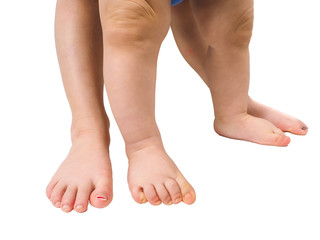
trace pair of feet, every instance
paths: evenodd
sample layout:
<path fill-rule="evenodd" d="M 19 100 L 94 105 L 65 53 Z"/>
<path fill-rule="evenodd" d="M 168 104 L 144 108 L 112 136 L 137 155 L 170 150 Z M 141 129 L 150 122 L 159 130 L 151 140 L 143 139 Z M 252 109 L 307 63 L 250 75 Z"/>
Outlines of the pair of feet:
<path fill-rule="evenodd" d="M 112 200 L 113 195 L 112 182 L 112 169 L 108 150 L 109 144 L 103 130 L 99 131 L 91 131 L 85 131 L 73 138 L 72 145 L 70 152 L 53 177 L 47 188 L 47 196 L 55 207 L 60 208 L 65 212 L 69 212 L 73 210 L 81 213 L 86 211 L 88 206 L 88 200 L 95 208 L 102 208 L 107 206 Z M 139 144 L 139 148 L 134 149 L 128 154 L 129 161 L 128 180 L 129 186 L 133 199 L 139 203 L 145 203 L 149 201 L 152 205 L 158 205 L 162 203 L 169 205 L 173 204 L 177 204 L 183 201 L 188 204 L 192 204 L 195 200 L 195 193 L 192 187 L 182 175 L 174 163 L 167 154 L 161 144 L 159 144 L 159 138 L 151 138 Z"/>
<path fill-rule="evenodd" d="M 73 143 L 70 152 L 53 177 L 47 188 L 47 196 L 55 207 L 61 208 L 65 212 L 75 211 L 80 212 L 86 212 L 89 200 L 91 205 L 98 208 L 106 207 L 112 200 L 113 195 L 112 182 L 112 172 L 109 151 L 108 133 L 101 131 L 90 131 L 84 132 L 73 139 Z M 129 162 L 128 177 L 128 183 L 133 199 L 139 203 L 149 202 L 153 205 L 158 205 L 162 203 L 168 205 L 181 203 L 192 204 L 196 198 L 194 190 L 165 151 L 158 139 L 149 139 L 128 155 Z M 216 119 L 214 126 L 217 133 L 226 137 L 254 142 L 259 144 L 279 146 L 287 146 L 291 140 L 283 132 L 288 132 L 299 135 L 306 135 L 308 127 L 299 120 L 271 108 L 250 100 L 247 114 L 236 117 L 231 120 Z"/>

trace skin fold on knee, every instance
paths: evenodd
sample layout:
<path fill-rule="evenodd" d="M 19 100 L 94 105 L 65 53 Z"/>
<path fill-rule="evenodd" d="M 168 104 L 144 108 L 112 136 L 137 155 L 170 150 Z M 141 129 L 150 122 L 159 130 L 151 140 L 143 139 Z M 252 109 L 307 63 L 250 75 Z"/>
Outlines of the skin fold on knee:
<path fill-rule="evenodd" d="M 254 11 L 253 6 L 249 6 L 235 11 L 225 11 L 214 12 L 206 22 L 205 18 L 200 18 L 200 23 L 203 25 L 199 27 L 203 36 L 207 42 L 210 47 L 217 48 L 229 47 L 242 48 L 247 48 L 250 42 L 252 34 L 254 17 Z M 202 24 L 202 20 L 204 23 Z"/>
<path fill-rule="evenodd" d="M 101 11 L 101 19 L 104 36 L 105 41 L 112 45 L 117 45 L 123 47 L 134 44 L 139 46 L 147 44 L 148 42 L 160 45 L 169 30 L 170 21 L 169 17 L 160 15 L 155 8 L 146 0 L 115 0 L 105 6 Z"/>
<path fill-rule="evenodd" d="M 243 47 L 247 48 L 249 45 L 252 35 L 253 26 L 254 18 L 254 13 L 253 8 L 248 8 L 250 9 L 245 10 L 241 16 L 238 19 L 233 29 L 233 35 L 231 39 L 232 40 L 232 44 L 239 47 Z"/>

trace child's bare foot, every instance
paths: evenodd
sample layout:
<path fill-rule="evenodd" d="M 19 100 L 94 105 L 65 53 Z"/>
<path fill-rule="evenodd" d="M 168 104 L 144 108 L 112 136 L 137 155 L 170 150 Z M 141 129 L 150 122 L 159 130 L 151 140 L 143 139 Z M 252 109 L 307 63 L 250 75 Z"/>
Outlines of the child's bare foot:
<path fill-rule="evenodd" d="M 214 128 L 217 133 L 222 136 L 235 139 L 244 140 L 256 143 L 265 145 L 280 146 L 287 146 L 290 142 L 290 138 L 285 135 L 281 130 L 265 119 L 254 117 L 248 114 L 242 114 L 230 117 L 226 119 L 222 119 L 216 118 L 214 122 Z"/>
<path fill-rule="evenodd" d="M 259 103 L 249 98 L 248 107 L 248 113 L 254 116 L 268 120 L 281 130 L 285 132 L 289 132 L 293 134 L 300 135 L 306 135 L 308 131 L 308 127 L 301 121 L 293 117 Z"/>
<path fill-rule="evenodd" d="M 137 203 L 145 203 L 148 201 L 153 205 L 158 205 L 162 202 L 167 205 L 173 204 L 177 204 L 182 201 L 187 204 L 193 204 L 196 198 L 195 192 L 193 188 L 184 177 L 171 159 L 167 154 L 161 144 L 154 144 L 149 141 L 144 143 L 129 154 L 127 153 L 129 159 L 128 180 L 129 187 L 133 198 Z"/>
<path fill-rule="evenodd" d="M 113 194 L 112 183 L 112 173 L 108 150 L 109 144 L 109 137 L 99 132 L 84 132 L 72 140 L 73 143 L 70 152 L 53 177 L 47 188 L 47 195 L 53 205 L 61 209 L 65 212 L 71 212 L 73 209 L 78 212 L 85 212 L 87 209 L 89 199 L 91 204 L 91 205 L 98 208 L 102 208 L 107 206 L 111 202 Z"/>

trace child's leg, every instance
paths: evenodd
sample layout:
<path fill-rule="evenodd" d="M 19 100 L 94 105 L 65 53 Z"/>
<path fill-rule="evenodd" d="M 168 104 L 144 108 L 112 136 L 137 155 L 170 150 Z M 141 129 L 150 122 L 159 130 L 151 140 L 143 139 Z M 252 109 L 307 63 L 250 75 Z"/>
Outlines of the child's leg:
<path fill-rule="evenodd" d="M 56 46 L 63 82 L 72 112 L 72 125 L 71 129 L 72 141 L 72 147 L 66 159 L 61 165 L 52 179 L 47 188 L 47 194 L 49 198 L 56 207 L 61 207 L 62 210 L 68 212 L 74 209 L 79 212 L 87 211 L 88 199 L 94 207 L 104 207 L 108 205 L 112 199 L 112 175 L 108 149 L 110 140 L 108 131 L 109 125 L 109 121 L 104 108 L 103 101 L 102 43 L 102 34 L 97 1 L 87 0 L 80 1 L 76 0 L 58 0 L 57 3 L 55 24 Z"/>
<path fill-rule="evenodd" d="M 135 201 L 141 203 L 148 201 L 154 205 L 164 202 L 165 204 L 176 203 L 183 201 L 190 204 L 195 201 L 195 194 L 193 189 L 183 176 L 165 151 L 155 119 L 155 96 L 156 68 L 158 53 L 162 42 L 168 31 L 170 22 L 170 1 L 147 0 L 100 0 L 100 13 L 103 31 L 104 43 L 104 69 L 105 83 L 111 107 L 116 120 L 126 144 L 126 152 L 129 160 L 128 181 L 130 190 Z"/>
<path fill-rule="evenodd" d="M 234 76 L 242 76 L 242 80 L 249 79 L 249 75 L 248 66 L 245 66 L 240 62 L 243 68 L 247 69 L 247 73 L 243 74 L 240 68 L 235 68 L 234 58 L 232 56 L 240 55 L 241 51 L 248 53 L 247 44 L 250 40 L 252 25 L 249 28 L 247 35 L 241 31 L 241 27 L 244 28 L 247 26 L 238 25 L 238 34 L 244 34 L 235 40 L 247 42 L 244 48 L 223 38 L 227 38 L 229 33 L 225 33 L 224 30 L 229 28 L 223 24 L 231 24 L 225 19 L 236 22 L 232 17 L 228 16 L 221 17 L 221 13 L 228 14 L 228 7 L 222 6 L 228 4 L 232 5 L 232 1 L 226 1 L 222 4 L 221 1 L 212 1 L 216 4 L 211 4 L 205 7 L 214 7 L 217 18 L 222 17 L 224 22 L 220 24 L 217 19 L 216 25 L 212 24 L 207 31 L 212 35 L 216 34 L 213 39 L 217 43 L 214 52 L 210 44 L 210 36 L 207 34 L 201 34 L 199 26 L 206 27 L 202 24 L 208 24 L 209 18 L 207 23 L 197 22 L 194 14 L 192 11 L 189 0 L 185 0 L 183 3 L 173 8 L 172 15 L 172 29 L 179 48 L 184 57 L 189 63 L 199 74 L 211 90 L 212 93 L 216 92 L 215 96 L 219 95 L 219 90 L 222 94 L 230 92 L 228 89 L 219 88 L 219 84 L 224 80 L 222 71 L 219 76 L 219 71 L 223 65 L 223 60 L 220 64 L 218 59 L 229 61 L 224 64 L 227 74 L 234 72 Z M 306 134 L 306 126 L 300 121 L 294 118 L 256 102 L 247 97 L 247 110 L 250 115 L 268 120 L 283 131 L 289 131 L 295 134 Z M 264 144 L 280 145 L 271 138 L 267 137 L 269 135 L 262 132 L 256 131 L 257 136 L 250 137 L 247 131 L 242 133 L 238 130 L 238 134 L 229 132 L 229 134 L 225 132 L 220 132 L 221 134 L 229 137 L 243 139 Z M 215 57 L 216 62 L 211 63 L 211 67 L 205 68 L 206 64 L 205 60 L 207 52 Z M 271 125 L 262 120 L 250 118 L 256 122 L 259 120 L 260 124 L 264 124 L 264 130 L 266 126 Z M 230 55 L 229 59 L 218 58 L 220 54 Z M 198 1 L 198 8 L 201 8 L 201 3 L 205 5 L 205 1 Z M 242 62 L 249 64 L 248 55 Z M 210 80 L 210 70 L 218 72 L 212 75 Z M 241 81 L 241 78 L 234 77 L 235 81 Z M 250 128 L 255 132 L 252 121 Z M 223 128 L 227 129 L 230 127 L 226 124 Z M 221 113 L 221 109 L 215 112 L 217 114 Z M 233 51 L 226 51 L 233 48 Z M 236 16 L 236 12 L 231 14 Z M 211 86 L 215 84 L 214 89 Z M 240 74 L 236 74 L 238 70 Z M 219 82 L 219 78 L 223 80 Z M 226 100 L 222 98 L 223 102 L 221 104 Z M 222 105 L 223 109 L 226 106 Z"/>

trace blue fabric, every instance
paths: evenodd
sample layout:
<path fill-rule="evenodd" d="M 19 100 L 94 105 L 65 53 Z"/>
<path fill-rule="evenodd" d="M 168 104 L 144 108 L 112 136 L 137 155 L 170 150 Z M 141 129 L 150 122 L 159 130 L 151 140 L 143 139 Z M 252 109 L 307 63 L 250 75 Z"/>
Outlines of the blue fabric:
<path fill-rule="evenodd" d="M 184 0 L 171 0 L 171 6 L 174 6 L 182 2 Z"/>

